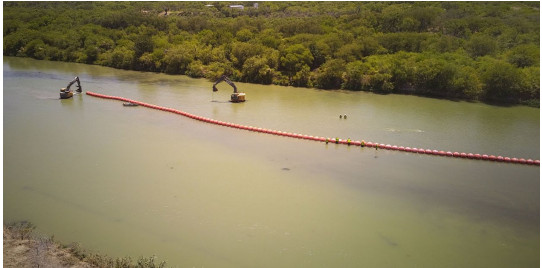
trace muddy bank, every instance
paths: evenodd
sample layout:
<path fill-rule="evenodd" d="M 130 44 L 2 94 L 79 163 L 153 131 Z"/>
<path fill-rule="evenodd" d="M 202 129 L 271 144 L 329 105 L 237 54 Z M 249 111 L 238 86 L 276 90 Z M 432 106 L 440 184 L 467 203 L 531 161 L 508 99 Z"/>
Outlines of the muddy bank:
<path fill-rule="evenodd" d="M 91 265 L 80 260 L 72 253 L 70 247 L 65 247 L 54 241 L 53 237 L 47 238 L 39 238 L 32 234 L 34 228 L 30 223 L 24 222 L 9 224 L 3 224 L 3 266 L 6 267 L 92 267 Z"/>
<path fill-rule="evenodd" d="M 104 255 L 94 253 L 90 253 L 80 247 L 78 243 L 74 243 L 66 245 L 54 240 L 54 236 L 50 237 L 42 237 L 34 233 L 35 226 L 28 222 L 18 222 L 14 223 L 3 224 L 3 267 L 12 267 L 23 268 L 30 267 L 34 268 L 47 267 L 67 267 L 80 268 L 95 267 L 146 268 L 165 267 L 165 262 L 154 264 L 154 257 L 146 258 L 141 257 L 134 265 L 130 257 L 120 258 L 114 258 Z"/>

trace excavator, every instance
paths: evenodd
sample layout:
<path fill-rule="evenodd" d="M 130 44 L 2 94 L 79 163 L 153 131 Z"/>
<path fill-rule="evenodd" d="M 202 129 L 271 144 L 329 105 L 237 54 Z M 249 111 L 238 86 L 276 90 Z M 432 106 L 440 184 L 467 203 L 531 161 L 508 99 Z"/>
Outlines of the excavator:
<path fill-rule="evenodd" d="M 60 98 L 63 99 L 67 99 L 72 97 L 74 93 L 72 92 L 74 91 L 70 91 L 70 87 L 75 83 L 77 83 L 77 87 L 76 92 L 81 93 L 82 91 L 82 90 L 79 78 L 77 77 L 76 77 L 71 81 L 69 82 L 66 88 L 64 88 L 60 89 Z"/>
<path fill-rule="evenodd" d="M 213 85 L 213 92 L 219 91 L 218 90 L 216 87 L 216 85 L 223 81 L 224 81 L 234 88 L 234 92 L 231 96 L 231 102 L 236 103 L 245 101 L 245 93 L 238 93 L 237 88 L 233 82 L 225 75 L 222 75 Z"/>

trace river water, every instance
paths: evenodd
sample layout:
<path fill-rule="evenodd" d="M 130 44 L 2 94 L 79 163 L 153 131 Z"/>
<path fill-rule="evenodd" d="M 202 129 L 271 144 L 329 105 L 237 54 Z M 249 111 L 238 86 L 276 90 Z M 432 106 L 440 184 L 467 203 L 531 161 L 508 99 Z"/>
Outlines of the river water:
<path fill-rule="evenodd" d="M 122 70 L 78 64 L 3 57 L 3 126 L 4 148 L 3 211 L 4 221 L 29 220 L 39 227 L 38 231 L 65 242 L 77 241 L 85 248 L 113 256 L 155 256 L 173 267 L 538 267 L 540 250 L 540 167 L 440 157 L 324 143 L 256 133 L 208 124 L 177 115 L 141 107 L 123 107 L 121 102 L 96 98 L 82 94 L 66 100 L 58 100 L 59 90 L 75 76 L 80 76 L 83 90 L 129 98 L 227 122 L 318 136 L 348 138 L 402 146 L 540 159 L 540 109 L 524 107 L 503 107 L 399 95 L 379 95 L 362 92 L 332 91 L 236 83 L 239 89 L 247 94 L 247 103 L 228 103 L 231 88 L 223 82 L 213 94 L 211 82 L 203 79 Z M 348 114 L 348 119 L 340 119 L 338 114 Z"/>

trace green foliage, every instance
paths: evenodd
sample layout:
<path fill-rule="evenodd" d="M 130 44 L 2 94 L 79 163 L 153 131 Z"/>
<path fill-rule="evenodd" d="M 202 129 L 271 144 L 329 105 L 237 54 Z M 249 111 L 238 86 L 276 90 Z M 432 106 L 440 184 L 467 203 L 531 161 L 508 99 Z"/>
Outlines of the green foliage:
<path fill-rule="evenodd" d="M 327 89 L 336 89 L 340 88 L 343 81 L 342 75 L 345 70 L 345 61 L 340 59 L 334 59 L 328 61 L 321 66 L 315 75 L 315 80 L 314 85 L 320 88 Z"/>
<path fill-rule="evenodd" d="M 172 74 L 185 74 L 186 71 L 189 65 L 194 59 L 194 55 L 196 51 L 196 48 L 194 44 L 188 42 L 182 43 L 184 44 L 174 46 L 170 48 L 166 51 L 161 65 L 165 73 Z"/>
<path fill-rule="evenodd" d="M 264 50 L 264 47 L 262 45 L 250 43 L 242 42 L 234 42 L 232 46 L 230 58 L 234 65 L 237 69 L 241 69 L 247 59 L 261 54 Z"/>
<path fill-rule="evenodd" d="M 481 98 L 483 95 L 483 87 L 482 83 L 479 78 L 475 69 L 467 66 L 468 67 L 458 69 L 451 81 L 451 87 L 454 97 L 460 97 L 464 96 L 470 99 L 476 100 Z"/>
<path fill-rule="evenodd" d="M 531 44 L 521 45 L 517 46 L 510 50 L 507 56 L 509 62 L 520 68 L 532 66 L 539 66 L 540 60 L 540 49 L 538 46 Z"/>
<path fill-rule="evenodd" d="M 280 59 L 281 65 L 282 68 L 289 77 L 293 76 L 304 68 L 309 68 L 307 67 L 311 65 L 314 58 L 310 52 L 307 48 L 300 44 L 295 44 L 297 45 L 292 45 L 288 47 L 284 50 L 283 55 Z"/>
<path fill-rule="evenodd" d="M 467 43 L 467 49 L 472 57 L 478 57 L 488 55 L 492 55 L 496 52 L 497 48 L 497 44 L 495 40 L 489 36 L 484 34 L 477 34 L 473 35 Z"/>
<path fill-rule="evenodd" d="M 365 89 L 366 81 L 364 81 L 365 75 L 369 72 L 369 67 L 361 61 L 355 61 L 347 64 L 346 67 L 345 78 L 342 87 L 346 89 L 354 90 L 359 91 Z"/>
<path fill-rule="evenodd" d="M 393 74 L 394 68 L 389 56 L 387 57 L 372 56 L 367 58 L 366 66 L 368 68 L 363 77 L 362 82 L 362 89 L 381 93 L 391 93 L 395 89 L 395 85 L 392 81 L 394 78 Z"/>
<path fill-rule="evenodd" d="M 134 51 L 128 47 L 122 46 L 116 46 L 112 51 L 108 51 L 100 55 L 98 59 L 98 63 L 103 65 L 121 69 L 131 69 L 134 64 Z"/>
<path fill-rule="evenodd" d="M 203 65 L 201 61 L 197 60 L 193 61 L 188 65 L 186 72 L 186 75 L 196 78 L 205 77 L 206 70 L 204 65 Z"/>
<path fill-rule="evenodd" d="M 486 97 L 489 99 L 496 100 L 508 98 L 511 98 L 518 95 L 520 91 L 521 74 L 520 70 L 516 68 L 510 63 L 501 60 L 489 59 L 483 59 L 481 69 L 482 77 L 482 81 L 485 85 Z"/>
<path fill-rule="evenodd" d="M 3 50 L 5 56 L 20 56 L 48 60 L 68 61 L 102 65 L 117 68 L 188 75 L 192 77 L 203 77 L 213 80 L 225 74 L 234 80 L 254 83 L 286 85 L 332 89 L 364 90 L 385 93 L 403 92 L 443 97 L 488 100 L 519 103 L 535 103 L 539 97 L 540 26 L 539 19 L 539 4 L 527 2 L 261 2 L 257 9 L 246 3 L 243 10 L 232 9 L 227 2 L 215 2 L 211 8 L 200 2 L 4 2 Z M 166 7 L 169 11 L 166 17 L 163 12 Z"/>
<path fill-rule="evenodd" d="M 535 66 L 537 67 L 533 67 L 525 68 L 521 70 L 522 76 L 522 86 L 521 84 L 522 93 L 525 94 L 524 99 L 533 98 L 539 98 L 540 96 L 540 85 L 539 81 L 540 71 L 540 66 Z"/>
<path fill-rule="evenodd" d="M 243 30 L 239 30 L 236 34 L 236 39 L 239 41 L 243 42 L 247 42 L 254 38 L 254 35 L 250 29 L 241 29 Z"/>
<path fill-rule="evenodd" d="M 257 38 L 262 45 L 275 49 L 278 49 L 279 45 L 281 44 L 282 34 L 278 32 L 277 32 L 273 29 L 263 29 Z"/>
<path fill-rule="evenodd" d="M 269 66 L 266 59 L 259 56 L 254 56 L 246 60 L 241 71 L 242 75 L 242 80 L 248 82 L 266 84 L 271 84 L 273 76 L 273 70 Z"/>
<path fill-rule="evenodd" d="M 212 62 L 208 67 L 207 73 L 204 76 L 210 80 L 215 81 L 223 75 L 232 76 L 236 74 L 235 70 L 230 62 L 225 63 L 219 62 Z"/>
<path fill-rule="evenodd" d="M 436 34 L 428 33 L 421 33 L 402 32 L 398 33 L 394 33 L 384 34 L 378 37 L 379 43 L 391 53 L 396 53 L 400 51 L 415 52 L 421 52 L 426 50 L 428 46 L 427 43 L 436 43 L 438 39 Z"/>

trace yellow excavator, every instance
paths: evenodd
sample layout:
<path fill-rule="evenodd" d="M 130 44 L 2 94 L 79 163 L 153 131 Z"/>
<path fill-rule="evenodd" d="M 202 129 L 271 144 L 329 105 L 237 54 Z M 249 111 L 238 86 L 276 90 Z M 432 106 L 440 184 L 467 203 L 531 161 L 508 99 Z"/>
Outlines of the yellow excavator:
<path fill-rule="evenodd" d="M 60 89 L 60 98 L 63 99 L 67 99 L 72 97 L 74 93 L 72 92 L 74 91 L 70 91 L 70 87 L 75 83 L 77 83 L 77 87 L 76 92 L 81 93 L 82 91 L 82 89 L 79 78 L 77 77 L 76 77 L 71 81 L 69 82 L 66 88 L 64 88 Z"/>
<path fill-rule="evenodd" d="M 234 92 L 231 96 L 231 102 L 236 103 L 245 101 L 245 93 L 240 93 L 237 91 L 237 87 L 235 85 L 227 76 L 223 75 L 213 84 L 213 91 L 215 92 L 219 90 L 216 87 L 216 85 L 223 81 L 224 81 L 234 88 Z"/>

